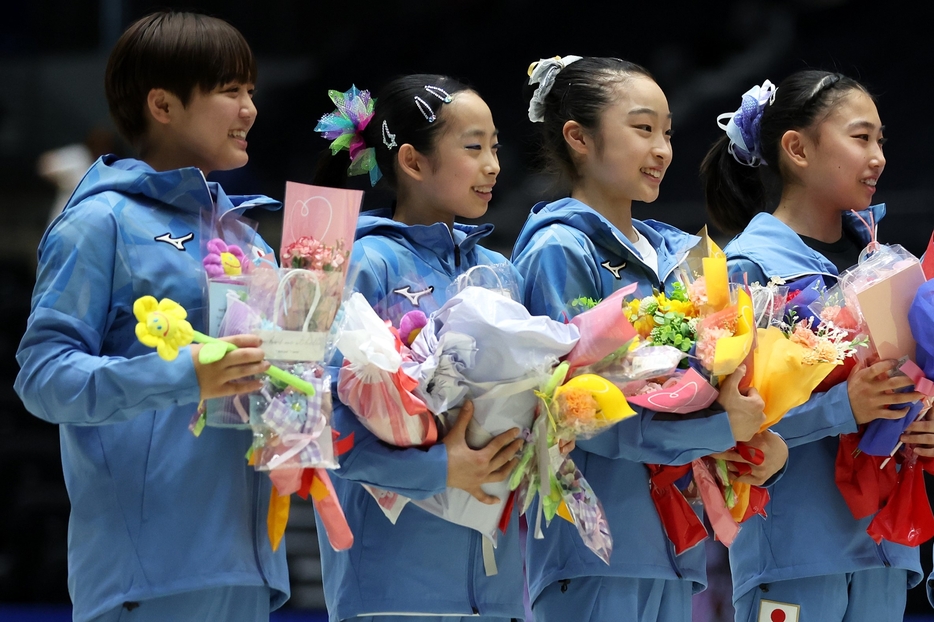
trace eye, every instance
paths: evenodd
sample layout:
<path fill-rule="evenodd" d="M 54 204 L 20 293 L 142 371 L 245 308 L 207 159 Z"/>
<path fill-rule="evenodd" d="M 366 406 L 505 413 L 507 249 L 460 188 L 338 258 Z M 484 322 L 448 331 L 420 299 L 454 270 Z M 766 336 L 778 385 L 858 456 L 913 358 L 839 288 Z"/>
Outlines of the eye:
<path fill-rule="evenodd" d="M 852 137 L 859 139 L 860 140 L 869 141 L 869 135 L 867 134 L 859 134 L 861 135 L 856 135 Z"/>
<path fill-rule="evenodd" d="M 637 129 L 651 133 L 653 129 L 651 125 L 635 125 L 633 126 L 636 130 Z"/>
<path fill-rule="evenodd" d="M 675 130 L 674 129 L 670 129 L 666 131 L 666 136 L 670 139 L 674 134 Z"/>
<path fill-rule="evenodd" d="M 878 143 L 881 147 L 882 146 L 886 143 L 888 139 L 885 137 L 880 137 L 878 141 Z"/>
<path fill-rule="evenodd" d="M 475 150 L 482 150 L 482 146 L 478 144 L 474 144 L 470 145 L 466 145 L 465 147 L 466 149 Z"/>
<path fill-rule="evenodd" d="M 503 143 L 496 142 L 498 143 L 493 144 L 492 149 L 493 151 L 497 151 L 501 148 L 502 144 Z"/>

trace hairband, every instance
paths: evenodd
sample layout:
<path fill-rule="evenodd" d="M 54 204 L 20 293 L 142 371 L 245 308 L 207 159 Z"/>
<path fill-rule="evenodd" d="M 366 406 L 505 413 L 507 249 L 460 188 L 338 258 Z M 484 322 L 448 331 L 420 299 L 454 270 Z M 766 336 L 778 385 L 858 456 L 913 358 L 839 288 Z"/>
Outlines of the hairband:
<path fill-rule="evenodd" d="M 544 118 L 544 100 L 553 87 L 555 79 L 558 73 L 567 66 L 583 58 L 574 55 L 563 57 L 558 56 L 533 62 L 528 68 L 529 85 L 538 84 L 531 98 L 528 114 L 529 118 L 532 122 L 542 122 Z"/>
<path fill-rule="evenodd" d="M 740 108 L 734 112 L 720 114 L 717 119 L 718 126 L 725 131 L 730 141 L 728 148 L 729 153 L 742 165 L 756 167 L 762 164 L 768 164 L 762 158 L 761 152 L 760 133 L 761 120 L 765 107 L 774 101 L 777 87 L 766 79 L 761 86 L 754 86 L 743 94 Z"/>
<path fill-rule="evenodd" d="M 335 90 L 329 90 L 328 95 L 337 108 L 334 112 L 323 115 L 314 129 L 325 138 L 332 140 L 330 147 L 332 155 L 346 148 L 349 152 L 351 160 L 347 175 L 352 176 L 369 173 L 371 187 L 383 176 L 376 162 L 375 149 L 366 145 L 362 133 L 374 116 L 375 101 L 367 90 L 360 91 L 353 85 L 350 90 L 342 93 Z M 382 128 L 384 142 L 389 147 L 387 136 L 395 146 L 395 135 L 389 134 L 385 120 Z"/>

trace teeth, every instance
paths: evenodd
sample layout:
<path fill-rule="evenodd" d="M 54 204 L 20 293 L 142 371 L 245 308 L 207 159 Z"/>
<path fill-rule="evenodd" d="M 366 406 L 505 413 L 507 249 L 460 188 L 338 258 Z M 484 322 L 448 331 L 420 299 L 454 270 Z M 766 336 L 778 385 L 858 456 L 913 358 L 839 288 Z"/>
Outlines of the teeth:
<path fill-rule="evenodd" d="M 488 193 L 492 192 L 492 186 L 486 186 L 482 187 L 473 187 L 472 189 L 477 192 L 484 193 Z"/>
<path fill-rule="evenodd" d="M 639 170 L 657 179 L 661 177 L 661 171 L 654 169 L 647 168 L 643 168 Z"/>
<path fill-rule="evenodd" d="M 861 183 L 863 183 L 870 186 L 875 187 L 877 183 L 877 179 L 870 178 L 870 179 L 861 180 Z"/>
<path fill-rule="evenodd" d="M 236 130 L 229 132 L 229 136 L 240 139 L 245 139 L 246 137 L 247 132 L 244 130 Z"/>

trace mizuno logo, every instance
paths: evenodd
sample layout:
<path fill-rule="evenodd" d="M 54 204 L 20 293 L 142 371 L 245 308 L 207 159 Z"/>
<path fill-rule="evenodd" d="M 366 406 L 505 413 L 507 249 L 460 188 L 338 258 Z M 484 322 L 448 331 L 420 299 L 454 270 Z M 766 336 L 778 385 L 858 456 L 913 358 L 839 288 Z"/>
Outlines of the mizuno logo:
<path fill-rule="evenodd" d="M 612 273 L 617 280 L 621 279 L 620 271 L 626 267 L 627 262 L 623 262 L 616 266 L 612 266 L 608 260 L 601 263 L 600 265 Z"/>
<path fill-rule="evenodd" d="M 163 242 L 173 245 L 178 251 L 185 251 L 184 244 L 194 238 L 194 233 L 190 232 L 189 233 L 179 238 L 173 238 L 170 233 L 166 233 L 153 239 L 156 241 Z"/>
<path fill-rule="evenodd" d="M 424 296 L 432 293 L 435 287 L 431 286 L 422 291 L 414 292 L 411 291 L 411 287 L 409 285 L 393 290 L 393 293 L 399 294 L 407 298 L 414 306 L 418 307 L 420 299 Z"/>

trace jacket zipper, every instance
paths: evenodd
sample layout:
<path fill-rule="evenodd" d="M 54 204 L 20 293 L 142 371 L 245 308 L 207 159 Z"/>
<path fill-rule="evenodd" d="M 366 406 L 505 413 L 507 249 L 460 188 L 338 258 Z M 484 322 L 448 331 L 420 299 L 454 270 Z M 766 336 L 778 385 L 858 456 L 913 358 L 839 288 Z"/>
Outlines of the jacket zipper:
<path fill-rule="evenodd" d="M 253 490 L 253 504 L 254 508 L 252 525 L 253 545 L 254 556 L 257 566 L 258 571 L 265 585 L 269 585 L 268 579 L 264 571 L 259 549 L 259 545 L 258 541 L 260 537 L 258 526 L 259 522 L 259 515 L 261 506 L 259 489 L 262 488 L 257 485 L 257 475 L 254 473 L 250 473 L 251 486 Z"/>
<path fill-rule="evenodd" d="M 474 578 L 476 566 L 476 559 L 478 554 L 477 545 L 477 538 L 481 537 L 477 532 L 470 530 L 469 535 L 471 547 L 469 547 L 470 553 L 468 561 L 468 573 L 467 580 L 468 600 L 473 614 L 479 614 L 479 610 L 476 602 Z"/>

